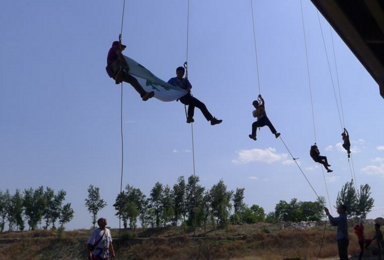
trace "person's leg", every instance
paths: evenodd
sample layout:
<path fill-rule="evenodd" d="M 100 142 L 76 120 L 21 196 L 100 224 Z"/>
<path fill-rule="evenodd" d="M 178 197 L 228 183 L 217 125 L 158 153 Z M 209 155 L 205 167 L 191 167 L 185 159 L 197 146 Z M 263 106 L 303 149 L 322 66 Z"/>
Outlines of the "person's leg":
<path fill-rule="evenodd" d="M 258 125 L 258 121 L 255 121 L 252 125 L 252 134 L 251 135 L 256 137 L 256 133 Z"/>
<path fill-rule="evenodd" d="M 267 125 L 272 133 L 275 134 L 277 133 L 276 130 L 270 121 L 268 117 L 265 116 L 264 119 L 265 117 L 264 121 L 265 119 L 265 125 Z"/>
<path fill-rule="evenodd" d="M 361 260 L 364 253 L 364 241 L 362 240 L 359 241 L 360 251 L 359 258 L 357 259 Z"/>
<path fill-rule="evenodd" d="M 340 260 L 348 260 L 348 250 L 349 240 L 345 238 L 343 238 L 338 240 L 338 244 L 339 254 Z"/>
<path fill-rule="evenodd" d="M 194 115 L 194 109 L 195 107 L 199 108 L 206 119 L 208 121 L 210 121 L 213 117 L 206 107 L 205 104 L 200 101 L 196 98 L 191 96 L 188 112 L 188 116 L 191 117 L 195 116 Z"/>
<path fill-rule="evenodd" d="M 377 239 L 378 254 L 378 260 L 381 260 L 382 259 L 381 254 L 382 256 L 382 248 L 381 241 L 378 241 Z"/>
<path fill-rule="evenodd" d="M 141 96 L 142 97 L 147 93 L 140 84 L 136 78 L 132 76 L 127 73 L 123 73 L 120 75 L 120 79 L 123 81 L 128 83 L 134 87 L 134 88 Z"/>

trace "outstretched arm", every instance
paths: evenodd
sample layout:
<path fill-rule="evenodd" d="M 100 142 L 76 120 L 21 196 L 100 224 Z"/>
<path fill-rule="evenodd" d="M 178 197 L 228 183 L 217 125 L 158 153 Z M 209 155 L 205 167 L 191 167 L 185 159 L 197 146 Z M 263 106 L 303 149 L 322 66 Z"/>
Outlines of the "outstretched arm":
<path fill-rule="evenodd" d="M 265 102 L 260 93 L 258 96 L 259 100 L 260 99 L 262 103 L 262 105 L 266 106 L 265 105 Z"/>

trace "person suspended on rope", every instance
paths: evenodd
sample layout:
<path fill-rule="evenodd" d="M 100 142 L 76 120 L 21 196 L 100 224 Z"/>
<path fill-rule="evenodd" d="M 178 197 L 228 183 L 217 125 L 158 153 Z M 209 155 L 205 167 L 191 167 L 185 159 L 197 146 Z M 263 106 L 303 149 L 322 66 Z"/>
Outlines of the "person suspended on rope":
<path fill-rule="evenodd" d="M 347 149 L 348 157 L 349 159 L 350 157 L 351 151 L 350 149 L 351 145 L 349 137 L 349 135 L 348 131 L 344 128 L 344 132 L 340 135 L 342 135 L 343 142 L 342 146 L 343 146 L 346 151 Z"/>
<path fill-rule="evenodd" d="M 184 77 L 185 72 L 185 68 L 183 67 L 178 67 L 176 70 L 176 77 L 172 78 L 168 81 L 169 84 L 174 86 L 179 87 L 188 91 L 188 93 L 179 99 L 184 105 L 188 105 L 188 108 L 187 123 L 193 123 L 194 121 L 194 111 L 195 107 L 199 108 L 203 114 L 207 121 L 210 121 L 211 125 L 214 125 L 222 123 L 222 120 L 217 119 L 211 115 L 211 114 L 206 107 L 205 104 L 200 101 L 196 98 L 191 95 L 191 90 L 192 86 L 188 79 Z"/>
<path fill-rule="evenodd" d="M 315 144 L 311 146 L 310 153 L 310 155 L 315 162 L 322 164 L 329 173 L 333 171 L 327 167 L 329 167 L 332 166 L 328 164 L 327 158 L 326 156 L 322 156 L 321 157 L 320 152 L 316 144 L 315 142 Z"/>
<path fill-rule="evenodd" d="M 118 41 L 114 41 L 111 48 L 109 50 L 107 58 L 107 65 L 106 70 L 109 76 L 114 79 L 116 84 L 119 84 L 124 81 L 128 83 L 133 86 L 135 90 L 139 93 L 143 101 L 146 101 L 154 96 L 154 91 L 146 92 L 140 84 L 137 79 L 129 74 L 129 65 L 121 52 L 127 47 Z"/>
<path fill-rule="evenodd" d="M 253 117 L 257 118 L 257 122 L 256 120 L 252 125 L 252 133 L 248 137 L 256 141 L 257 139 L 256 135 L 257 129 L 261 127 L 268 126 L 270 130 L 275 136 L 277 139 L 280 135 L 280 133 L 278 133 L 270 121 L 266 114 L 265 107 L 265 102 L 261 95 L 259 93 L 258 97 L 260 100 L 260 102 L 256 100 L 252 103 L 255 109 L 253 112 Z"/>

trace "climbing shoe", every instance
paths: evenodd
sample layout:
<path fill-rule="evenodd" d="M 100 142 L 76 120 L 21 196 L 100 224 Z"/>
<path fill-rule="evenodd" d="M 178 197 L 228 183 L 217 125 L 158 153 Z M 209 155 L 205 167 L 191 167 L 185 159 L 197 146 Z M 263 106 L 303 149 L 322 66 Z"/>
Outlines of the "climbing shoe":
<path fill-rule="evenodd" d="M 250 134 L 249 137 L 250 138 L 254 140 L 255 142 L 257 140 L 256 136 Z"/>
<path fill-rule="evenodd" d="M 193 123 L 194 121 L 195 120 L 191 117 L 187 117 L 187 121 L 185 122 L 189 123 Z"/>
<path fill-rule="evenodd" d="M 333 170 L 329 169 L 327 169 L 328 174 L 329 173 L 333 172 Z"/>
<path fill-rule="evenodd" d="M 281 134 L 280 133 L 276 133 L 275 136 L 277 139 Z"/>
<path fill-rule="evenodd" d="M 152 92 L 148 92 L 142 96 L 141 96 L 143 101 L 146 101 L 151 98 L 154 97 L 154 91 L 150 91 Z"/>
<path fill-rule="evenodd" d="M 212 127 L 214 125 L 219 124 L 223 121 L 221 120 L 219 120 L 214 117 L 210 120 L 211 122 Z"/>

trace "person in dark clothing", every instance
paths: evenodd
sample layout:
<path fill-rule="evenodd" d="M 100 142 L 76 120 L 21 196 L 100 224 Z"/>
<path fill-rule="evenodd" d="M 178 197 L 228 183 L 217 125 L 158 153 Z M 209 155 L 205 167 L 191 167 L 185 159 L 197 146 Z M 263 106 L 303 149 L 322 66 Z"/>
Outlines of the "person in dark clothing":
<path fill-rule="evenodd" d="M 342 145 L 345 150 L 347 150 L 348 156 L 349 159 L 350 157 L 351 152 L 350 149 L 351 145 L 349 137 L 349 135 L 348 131 L 344 128 L 344 132 L 341 134 L 342 136 L 343 141 L 343 145 Z"/>
<path fill-rule="evenodd" d="M 272 124 L 266 114 L 265 107 L 265 102 L 261 95 L 259 93 L 258 98 L 260 99 L 260 103 L 256 100 L 252 103 L 255 109 L 253 112 L 253 117 L 257 118 L 257 122 L 256 120 L 252 125 L 252 132 L 249 136 L 249 138 L 253 139 L 255 142 L 257 139 L 256 134 L 257 128 L 261 127 L 268 126 L 270 130 L 275 136 L 277 139 L 280 135 L 281 134 L 277 132 Z"/>
<path fill-rule="evenodd" d="M 339 214 L 339 217 L 332 217 L 329 212 L 329 211 L 326 207 L 324 208 L 326 215 L 327 215 L 332 226 L 337 226 L 337 239 L 339 256 L 340 260 L 348 260 L 348 247 L 349 243 L 348 230 L 348 224 L 347 220 L 346 207 L 343 205 L 339 205 L 337 209 L 337 213 Z"/>
<path fill-rule="evenodd" d="M 109 50 L 107 58 L 107 65 L 106 69 L 109 76 L 114 79 L 116 84 L 119 84 L 124 81 L 132 85 L 135 89 L 140 95 L 143 101 L 146 101 L 154 96 L 154 91 L 146 92 L 140 84 L 137 79 L 129 74 L 129 66 L 127 62 L 122 53 L 126 46 L 121 44 L 119 41 L 114 41 L 111 48 Z"/>
<path fill-rule="evenodd" d="M 323 165 L 324 166 L 328 173 L 333 172 L 332 170 L 328 168 L 328 167 L 332 166 L 328 164 L 327 157 L 325 156 L 320 156 L 320 151 L 319 151 L 317 146 L 316 143 L 312 146 L 311 145 L 310 154 L 310 155 L 314 161 Z"/>
<path fill-rule="evenodd" d="M 199 100 L 191 95 L 191 90 L 192 86 L 188 79 L 184 77 L 185 69 L 182 67 L 178 67 L 176 70 L 176 77 L 172 78 L 168 81 L 169 84 L 174 86 L 179 87 L 188 91 L 188 93 L 179 99 L 184 105 L 188 105 L 188 110 L 187 123 L 193 123 L 194 121 L 194 113 L 195 107 L 199 108 L 203 114 L 207 121 L 210 121 L 211 125 L 221 124 L 222 120 L 217 119 L 211 115 L 204 103 L 203 103 Z"/>
<path fill-rule="evenodd" d="M 371 241 L 376 240 L 378 249 L 378 260 L 381 260 L 382 258 L 381 256 L 383 251 L 383 247 L 382 245 L 383 239 L 383 235 L 380 229 L 381 225 L 378 223 L 376 223 L 375 226 L 375 236 L 371 239 L 373 240 Z"/>

